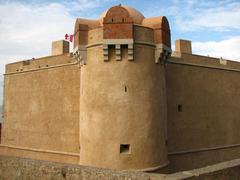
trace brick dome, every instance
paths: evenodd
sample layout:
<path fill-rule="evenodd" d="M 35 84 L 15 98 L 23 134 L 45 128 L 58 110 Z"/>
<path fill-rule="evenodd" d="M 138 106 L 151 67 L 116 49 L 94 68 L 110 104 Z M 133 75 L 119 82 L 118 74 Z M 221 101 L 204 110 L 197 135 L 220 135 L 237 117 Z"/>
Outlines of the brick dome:
<path fill-rule="evenodd" d="M 127 17 L 131 18 L 134 24 L 141 24 L 144 18 L 145 18 L 142 13 L 141 13 L 137 10 L 131 7 L 127 6 L 123 6 L 119 5 L 120 6 L 115 6 L 109 9 L 103 13 L 100 17 L 100 23 L 102 26 L 104 18 L 110 14 L 113 16 L 114 14 L 119 16 L 120 15 L 129 16 Z"/>

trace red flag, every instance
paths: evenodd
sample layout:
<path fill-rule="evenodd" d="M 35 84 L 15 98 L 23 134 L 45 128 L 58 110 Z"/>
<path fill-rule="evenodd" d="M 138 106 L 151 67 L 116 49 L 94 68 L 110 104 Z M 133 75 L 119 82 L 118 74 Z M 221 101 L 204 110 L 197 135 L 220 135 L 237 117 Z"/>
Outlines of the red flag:
<path fill-rule="evenodd" d="M 67 40 L 71 42 L 73 42 L 73 38 L 74 36 L 73 35 L 65 34 L 65 40 Z"/>
<path fill-rule="evenodd" d="M 65 40 L 68 40 L 68 34 L 65 34 Z"/>
<path fill-rule="evenodd" d="M 70 36 L 70 42 L 73 42 L 73 37 L 75 36 L 71 35 Z"/>

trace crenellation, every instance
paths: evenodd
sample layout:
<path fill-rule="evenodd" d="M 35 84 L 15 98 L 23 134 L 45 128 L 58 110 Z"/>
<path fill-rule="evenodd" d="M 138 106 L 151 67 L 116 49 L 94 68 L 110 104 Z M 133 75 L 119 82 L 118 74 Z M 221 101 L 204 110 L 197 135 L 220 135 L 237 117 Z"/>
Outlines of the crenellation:
<path fill-rule="evenodd" d="M 110 45 L 104 44 L 103 45 L 103 51 L 104 61 L 109 61 L 109 51 L 108 46 Z"/>
<path fill-rule="evenodd" d="M 121 45 L 120 44 L 116 44 L 115 46 L 116 60 L 119 60 L 117 61 L 121 60 Z"/>

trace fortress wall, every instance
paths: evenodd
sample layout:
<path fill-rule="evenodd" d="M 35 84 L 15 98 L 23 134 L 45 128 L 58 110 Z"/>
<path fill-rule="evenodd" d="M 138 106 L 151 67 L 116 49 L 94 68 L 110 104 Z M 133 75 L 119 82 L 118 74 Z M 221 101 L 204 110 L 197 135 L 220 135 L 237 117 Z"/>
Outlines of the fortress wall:
<path fill-rule="evenodd" d="M 57 151 L 53 151 L 49 150 L 32 148 L 16 146 L 8 145 L 4 145 L 0 144 L 0 156 L 5 155 L 5 156 L 18 157 L 28 158 L 38 160 L 44 160 L 48 161 L 61 163 L 78 164 L 79 162 L 79 153 L 72 153 Z"/>
<path fill-rule="evenodd" d="M 103 59 L 103 51 L 102 46 L 96 46 L 87 49 L 87 63 L 81 68 L 81 116 L 80 121 L 81 125 L 80 134 L 81 141 L 80 164 L 117 169 L 139 169 L 158 168 L 167 165 L 167 150 L 165 142 L 166 138 L 166 112 L 165 79 L 163 66 L 155 63 L 155 48 L 147 45 L 134 45 L 134 61 L 128 60 L 127 49 L 122 49 L 122 59 L 117 62 L 114 48 L 109 50 L 109 61 L 105 62 Z M 129 145 L 124 152 L 121 152 L 121 145 Z M 141 39 L 142 33 L 138 31 L 136 39 Z M 89 36 L 92 34 L 90 30 Z"/>
<path fill-rule="evenodd" d="M 56 65 L 70 63 L 76 62 L 74 61 L 76 60 L 70 57 L 72 55 L 68 54 L 63 54 L 65 55 L 60 55 L 43 57 L 35 59 L 26 60 L 8 64 L 6 65 L 5 72 L 6 74 L 10 73 L 14 73 L 23 72 L 27 70 L 36 69 L 42 70 L 42 69 L 55 66 Z"/>
<path fill-rule="evenodd" d="M 4 117 L 2 137 L 2 144 L 11 146 L 33 148 L 35 149 L 57 151 L 68 153 L 79 153 L 79 125 L 80 73 L 78 65 L 73 63 L 75 60 L 66 55 L 42 58 L 31 61 L 29 65 L 26 65 L 20 68 L 23 68 L 22 72 L 15 73 L 19 68 L 19 64 L 22 65 L 22 62 L 7 65 L 4 83 Z M 25 153 L 17 153 L 17 155 L 22 155 Z"/>
<path fill-rule="evenodd" d="M 240 74 L 238 65 L 234 66 L 235 62 L 229 62 L 225 65 L 220 64 L 217 59 L 199 56 L 182 54 L 180 57 L 172 57 L 167 65 L 166 71 L 167 93 L 168 117 L 168 148 L 170 161 L 178 168 L 185 169 L 198 167 L 222 161 L 240 157 L 239 151 L 240 147 L 240 132 L 239 134 L 240 123 L 239 119 L 240 115 L 240 108 L 239 104 L 240 100 Z M 218 69 L 220 68 L 228 68 L 228 70 Z M 234 146 L 226 150 L 227 146 Z"/>
<path fill-rule="evenodd" d="M 164 87 L 159 82 L 163 81 L 162 70 L 160 65 L 156 65 L 153 58 L 154 54 L 154 49 L 135 45 L 136 57 L 135 61 L 128 61 L 126 58 L 121 61 L 116 61 L 113 56 L 109 62 L 104 62 L 102 58 L 99 54 L 102 54 L 102 49 L 99 47 L 95 47 L 88 50 L 88 60 L 87 65 L 83 67 L 82 72 L 81 80 L 83 87 L 81 91 L 81 109 L 84 113 L 81 113 L 81 164 L 102 167 L 109 167 L 118 169 L 135 168 L 143 169 L 166 165 L 166 148 L 165 141 L 166 135 L 164 114 L 166 110 L 164 104 L 165 100 L 163 94 Z M 125 154 L 120 154 L 120 144 L 130 144 L 130 152 Z M 98 158 L 103 156 L 104 159 Z M 157 92 L 160 92 L 160 97 Z"/>

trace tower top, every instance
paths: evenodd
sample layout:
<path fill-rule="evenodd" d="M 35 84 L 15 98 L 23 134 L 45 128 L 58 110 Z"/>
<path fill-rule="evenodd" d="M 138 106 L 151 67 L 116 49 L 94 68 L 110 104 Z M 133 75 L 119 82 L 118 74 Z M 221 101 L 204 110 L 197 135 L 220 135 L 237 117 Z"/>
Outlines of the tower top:
<path fill-rule="evenodd" d="M 128 59 L 133 61 L 133 46 L 137 43 L 136 34 L 136 29 L 139 27 L 146 30 L 143 30 L 145 34 L 145 38 L 152 37 L 150 41 L 146 41 L 146 43 L 149 43 L 157 49 L 155 60 L 158 64 L 160 58 L 165 60 L 171 53 L 171 38 L 169 24 L 167 18 L 164 16 L 155 17 L 151 18 L 145 18 L 143 14 L 137 10 L 131 7 L 125 6 L 121 5 L 114 6 L 110 8 L 101 15 L 98 20 L 92 20 L 79 18 L 76 20 L 74 34 L 74 52 L 81 51 L 81 53 L 86 50 L 86 49 L 93 40 L 88 40 L 88 33 L 94 29 L 103 29 L 98 32 L 103 34 L 97 38 L 102 37 L 98 41 L 98 43 L 102 43 L 104 51 L 104 61 L 108 61 L 108 46 L 116 46 L 116 47 L 120 53 L 120 46 L 124 45 L 128 46 Z M 120 55 L 116 58 L 119 59 Z M 142 38 L 140 41 L 144 41 Z"/>
<path fill-rule="evenodd" d="M 122 5 L 118 5 L 112 7 L 107 10 L 100 16 L 98 20 L 93 20 L 87 19 L 77 18 L 75 25 L 74 34 L 74 47 L 81 45 L 88 44 L 84 40 L 79 39 L 79 33 L 83 34 L 88 31 L 94 29 L 103 27 L 104 31 L 110 26 L 111 27 L 108 32 L 114 30 L 119 29 L 119 32 L 111 32 L 116 35 L 120 33 L 121 35 L 125 31 L 132 31 L 133 25 L 136 25 L 150 28 L 156 31 L 155 36 L 156 44 L 163 44 L 170 48 L 171 48 L 170 35 L 170 29 L 168 21 L 166 17 L 162 16 L 150 18 L 145 18 L 143 14 L 137 10 L 131 7 Z M 122 39 L 121 37 L 116 37 L 116 39 Z M 127 39 L 130 37 L 124 37 L 123 39 Z M 129 33 L 125 33 L 126 34 L 129 36 Z"/>

